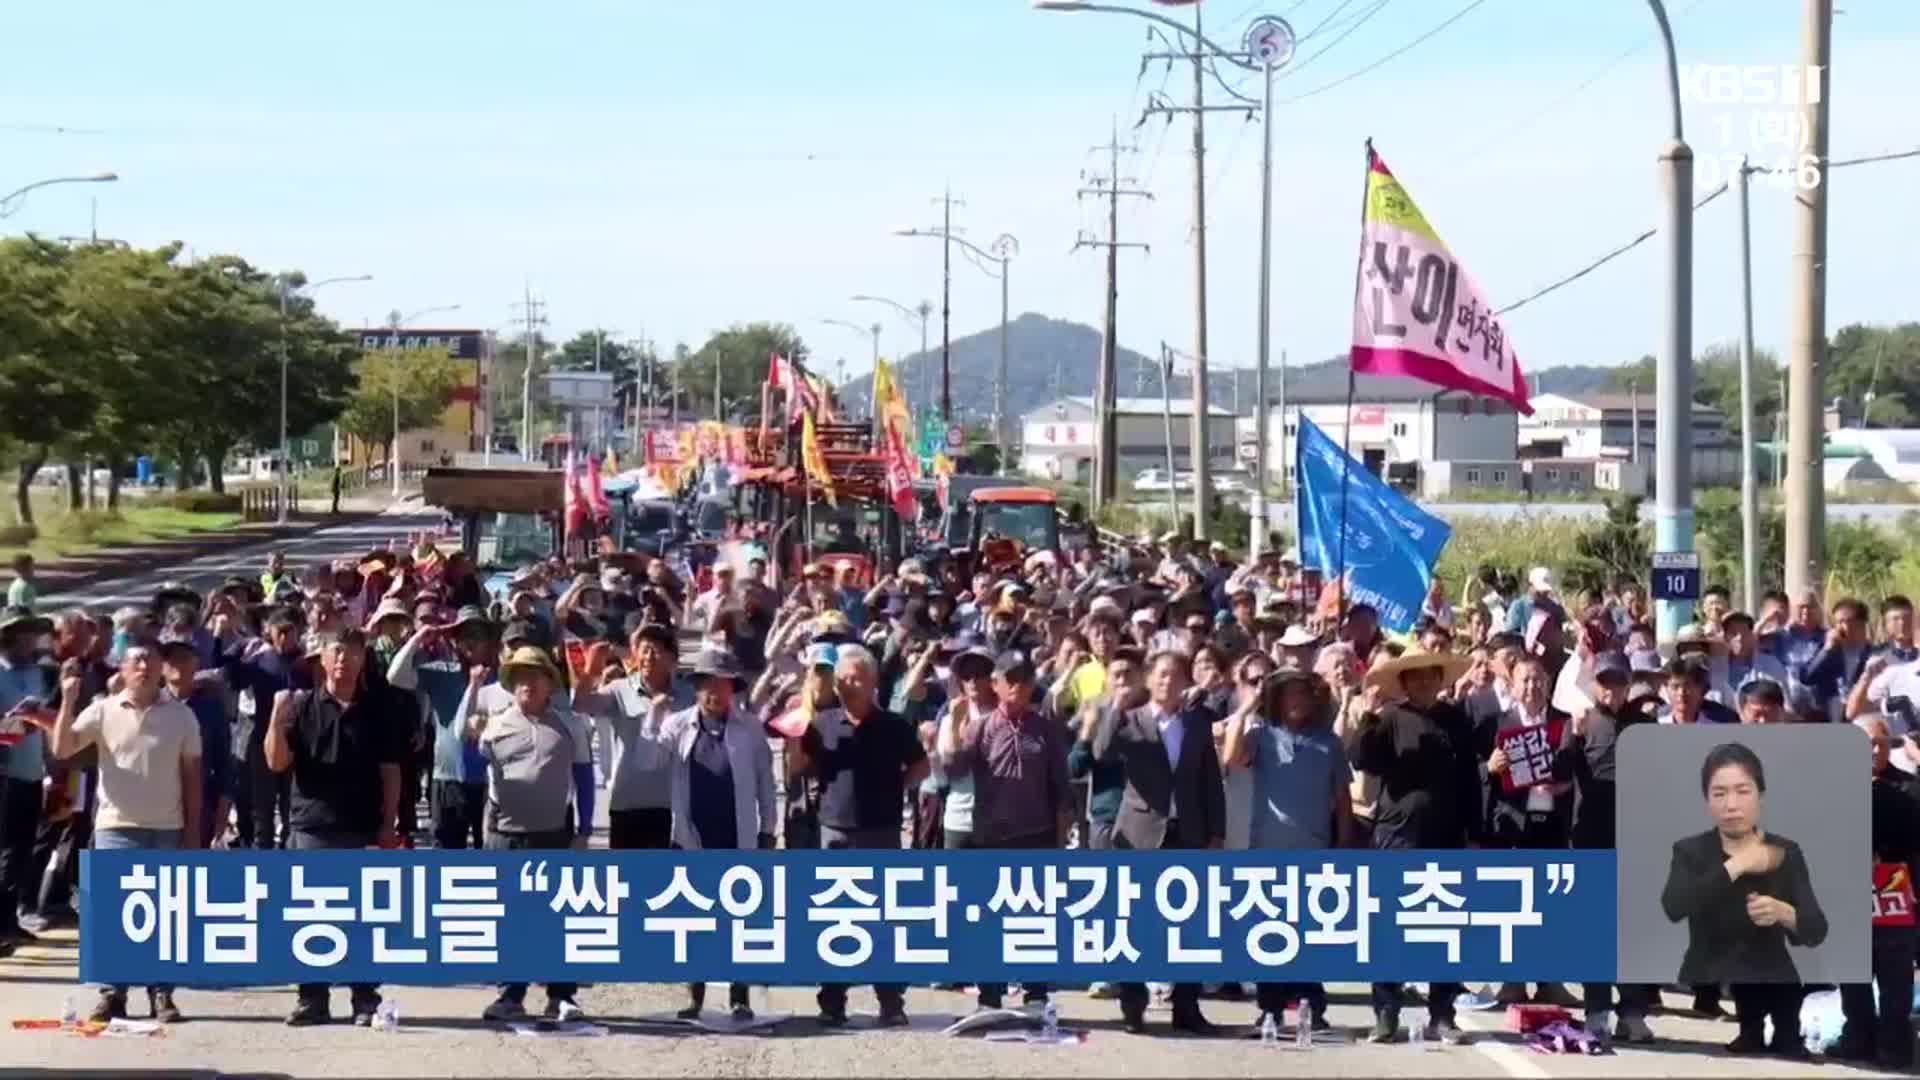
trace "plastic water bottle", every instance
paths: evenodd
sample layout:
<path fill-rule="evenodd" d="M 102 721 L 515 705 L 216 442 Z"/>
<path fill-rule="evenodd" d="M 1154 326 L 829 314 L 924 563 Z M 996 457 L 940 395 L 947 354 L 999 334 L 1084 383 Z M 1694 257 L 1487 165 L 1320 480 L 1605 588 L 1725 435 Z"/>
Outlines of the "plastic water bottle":
<path fill-rule="evenodd" d="M 80 1017 L 72 996 L 63 998 L 60 1020 L 62 1026 L 68 1028 L 78 1025 Z"/>
<path fill-rule="evenodd" d="M 1412 1015 L 1409 1020 L 1409 1034 L 1410 1042 L 1414 1049 L 1423 1050 L 1427 1048 L 1425 1035 L 1426 1021 L 1426 1014 L 1422 1011 Z"/>
<path fill-rule="evenodd" d="M 1301 1050 L 1310 1050 L 1313 1045 L 1313 1036 L 1309 1011 L 1303 999 L 1296 1026 L 1295 1043 L 1295 1048 Z"/>
<path fill-rule="evenodd" d="M 1057 1038 L 1059 1032 L 1057 1010 L 1056 1005 L 1050 1000 L 1045 1003 L 1042 1012 L 1042 1031 L 1044 1036 L 1050 1040 Z"/>
<path fill-rule="evenodd" d="M 382 1002 L 376 1009 L 374 1026 L 376 1030 L 385 1033 L 396 1033 L 399 1027 L 400 1017 L 397 1001 L 389 999 Z"/>
<path fill-rule="evenodd" d="M 1270 1048 L 1276 1046 L 1279 1040 L 1278 1026 L 1271 1012 L 1264 1015 L 1260 1028 L 1260 1040 L 1263 1045 Z"/>

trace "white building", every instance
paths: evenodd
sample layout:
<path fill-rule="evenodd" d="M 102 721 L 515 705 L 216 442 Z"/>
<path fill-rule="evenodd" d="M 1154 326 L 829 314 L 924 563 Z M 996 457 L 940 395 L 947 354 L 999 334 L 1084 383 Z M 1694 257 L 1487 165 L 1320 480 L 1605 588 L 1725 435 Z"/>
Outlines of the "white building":
<path fill-rule="evenodd" d="M 1068 397 L 1027 413 L 1022 420 L 1022 472 L 1031 477 L 1090 484 L 1097 431 L 1092 397 Z M 1122 480 L 1148 467 L 1166 467 L 1167 447 L 1171 444 L 1176 470 L 1191 468 L 1191 400 L 1171 402 L 1171 441 L 1167 434 L 1167 419 L 1161 398 L 1120 398 L 1116 400 L 1116 434 L 1119 444 L 1118 471 Z M 1217 468 L 1229 467 L 1234 461 L 1235 419 L 1230 410 L 1209 406 L 1209 463 Z"/>
<path fill-rule="evenodd" d="M 1886 478 L 1902 483 L 1920 483 L 1920 429 L 1872 429 L 1844 428 L 1829 432 L 1825 449 L 1829 459 L 1844 453 L 1869 458 L 1884 472 Z"/>
<path fill-rule="evenodd" d="M 1519 420 L 1520 453 L 1522 457 L 1573 460 L 1634 460 L 1635 412 L 1638 416 L 1639 463 L 1650 473 L 1655 457 L 1656 410 L 1653 397 L 1611 393 L 1549 394 L 1533 396 L 1534 415 Z M 1691 456 L 1694 484 L 1733 484 L 1739 481 L 1739 442 L 1730 435 L 1724 413 L 1710 406 L 1696 404 L 1693 409 Z"/>
<path fill-rule="evenodd" d="M 1283 415 L 1277 396 L 1269 413 L 1268 475 L 1292 479 L 1298 421 L 1303 415 L 1384 480 L 1433 498 L 1464 486 L 1493 490 L 1518 489 L 1520 470 L 1517 464 L 1517 413 L 1504 402 L 1397 376 L 1355 375 L 1351 408 L 1348 404 L 1348 373 L 1330 366 L 1287 381 Z M 1242 420 L 1241 459 L 1251 468 L 1259 458 L 1253 419 Z M 1440 469 L 1433 468 L 1442 462 L 1471 463 L 1473 468 Z M 1352 421 L 1351 442 L 1347 441 L 1349 415 Z"/>

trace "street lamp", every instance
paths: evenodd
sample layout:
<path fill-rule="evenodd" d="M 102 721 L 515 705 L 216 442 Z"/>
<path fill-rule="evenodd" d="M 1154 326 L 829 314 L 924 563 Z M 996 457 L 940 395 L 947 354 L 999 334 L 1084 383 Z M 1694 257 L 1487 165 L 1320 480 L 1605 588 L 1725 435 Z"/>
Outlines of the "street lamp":
<path fill-rule="evenodd" d="M 422 309 L 403 317 L 395 310 L 390 319 L 390 328 L 393 333 L 394 364 L 393 373 L 393 426 L 389 465 L 392 497 L 397 501 L 401 494 L 400 469 L 399 463 L 401 430 L 400 423 L 400 388 L 399 367 L 400 332 L 405 325 L 426 315 L 458 311 L 461 305 L 453 304 Z"/>
<path fill-rule="evenodd" d="M 1009 328 L 1009 293 L 1010 259 L 1019 252 L 1019 242 L 1010 234 L 1003 234 L 995 240 L 990 251 L 984 249 L 947 230 L 929 230 L 909 229 L 896 231 L 896 235 L 938 238 L 958 244 L 979 256 L 999 264 L 998 275 L 988 271 L 990 276 L 997 276 L 1001 286 L 1001 311 L 998 364 L 996 373 L 993 414 L 993 432 L 999 451 L 1000 475 L 1006 475 L 1008 455 L 1008 435 L 1005 424 L 1008 386 Z"/>
<path fill-rule="evenodd" d="M 1130 15 L 1159 23 L 1196 42 L 1196 51 L 1203 50 L 1241 69 L 1261 74 L 1265 88 L 1261 109 L 1264 140 L 1262 167 L 1259 286 L 1256 381 L 1256 439 L 1258 446 L 1258 473 L 1251 500 L 1251 552 L 1257 557 L 1268 536 L 1266 490 L 1269 476 L 1268 417 L 1266 385 L 1270 361 L 1271 321 L 1270 305 L 1273 125 L 1273 75 L 1292 58 L 1296 39 L 1288 22 L 1274 16 L 1257 16 L 1249 22 L 1240 51 L 1232 51 L 1207 38 L 1197 28 L 1147 10 L 1075 0 L 1033 0 L 1034 9 L 1050 11 L 1085 11 Z M 1207 390 L 1204 369 L 1198 367 L 1194 381 L 1194 405 L 1190 437 L 1195 448 L 1193 506 L 1195 536 L 1204 538 L 1210 486 Z M 1195 248 L 1199 264 L 1197 282 L 1201 353 L 1205 353 L 1205 268 L 1204 247 Z M 1285 379 L 1282 375 L 1283 433 Z M 1204 243 L 1204 222 L 1199 223 Z M 1200 145 L 1196 134 L 1196 156 Z"/>
<path fill-rule="evenodd" d="M 888 300 L 883 296 L 868 296 L 861 294 L 853 299 L 868 304 L 883 304 L 898 311 L 903 319 L 920 327 L 920 363 L 924 365 L 927 354 L 927 319 L 933 316 L 933 302 L 923 299 L 919 307 L 909 307 L 896 300 Z M 920 390 L 929 403 L 932 399 L 931 380 L 923 379 Z"/>
<path fill-rule="evenodd" d="M 880 346 L 879 342 L 882 325 L 876 322 L 867 327 L 845 320 L 829 318 L 821 320 L 825 323 L 848 329 L 860 334 L 871 336 L 874 379 L 870 380 L 869 393 L 869 406 L 874 437 L 877 446 L 880 436 L 881 424 L 875 391 L 880 353 Z"/>
<path fill-rule="evenodd" d="M 289 288 L 289 275 L 278 276 L 280 317 L 280 456 L 281 490 L 277 520 L 280 525 L 288 524 L 292 484 L 288 410 L 289 388 L 289 359 L 287 338 L 290 295 L 297 293 L 309 293 L 328 285 L 372 280 L 371 275 L 356 275 L 330 278 Z"/>
<path fill-rule="evenodd" d="M 0 197 L 0 219 L 11 215 L 19 208 L 8 209 L 9 205 L 18 200 L 28 192 L 44 187 L 61 184 L 78 183 L 105 183 L 114 182 L 119 179 L 116 172 L 105 171 L 91 175 L 49 178 L 28 184 Z"/>
<path fill-rule="evenodd" d="M 1659 157 L 1667 239 L 1665 349 L 1656 362 L 1655 553 L 1684 553 L 1693 551 L 1691 293 L 1693 155 L 1683 136 L 1681 92 L 1674 40 L 1662 0 L 1648 0 L 1664 44 L 1670 108 L 1671 134 Z M 1690 600 L 1657 601 L 1656 616 L 1659 641 L 1670 641 L 1693 616 Z"/>

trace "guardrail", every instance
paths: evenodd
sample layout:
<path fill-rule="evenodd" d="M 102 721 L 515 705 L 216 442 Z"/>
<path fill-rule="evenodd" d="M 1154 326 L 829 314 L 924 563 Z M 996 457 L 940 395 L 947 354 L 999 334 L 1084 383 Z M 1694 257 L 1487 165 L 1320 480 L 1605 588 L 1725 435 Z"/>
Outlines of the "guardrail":
<path fill-rule="evenodd" d="M 288 499 L 288 514 L 298 513 L 299 501 L 297 490 L 285 490 L 277 483 L 243 488 L 238 493 L 241 499 L 242 521 L 253 522 L 274 520 L 278 519 L 283 498 Z"/>

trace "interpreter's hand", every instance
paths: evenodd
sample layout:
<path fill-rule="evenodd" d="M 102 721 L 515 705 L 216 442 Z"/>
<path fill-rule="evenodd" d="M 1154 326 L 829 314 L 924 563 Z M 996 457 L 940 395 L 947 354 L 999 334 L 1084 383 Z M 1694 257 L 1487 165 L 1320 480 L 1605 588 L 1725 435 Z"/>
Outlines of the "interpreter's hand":
<path fill-rule="evenodd" d="M 1508 756 L 1502 748 L 1496 748 L 1489 757 L 1487 765 L 1489 773 L 1493 775 L 1502 775 L 1508 770 L 1510 763 Z"/>
<path fill-rule="evenodd" d="M 1767 843 L 1762 839 L 1749 844 L 1728 857 L 1724 865 L 1732 878 L 1769 873 L 1779 866 L 1784 853 L 1778 846 Z"/>
<path fill-rule="evenodd" d="M 1792 905 L 1784 901 L 1760 894 L 1749 895 L 1746 901 L 1746 908 L 1749 919 L 1757 926 L 1768 927 L 1779 925 L 1791 927 L 1797 920 L 1797 911 Z"/>

